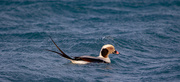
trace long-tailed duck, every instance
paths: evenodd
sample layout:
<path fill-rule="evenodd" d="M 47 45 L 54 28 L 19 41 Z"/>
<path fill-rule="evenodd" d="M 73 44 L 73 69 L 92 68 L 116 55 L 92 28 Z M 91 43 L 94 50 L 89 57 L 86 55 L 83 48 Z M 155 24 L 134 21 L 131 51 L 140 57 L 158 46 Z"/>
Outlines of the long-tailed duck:
<path fill-rule="evenodd" d="M 109 44 L 104 45 L 101 49 L 100 53 L 98 57 L 88 56 L 84 56 L 76 57 L 72 58 L 65 54 L 56 44 L 51 37 L 50 37 L 52 41 L 58 49 L 60 52 L 55 51 L 46 49 L 46 50 L 56 53 L 65 58 L 71 61 L 72 63 L 77 64 L 81 64 L 96 63 L 111 63 L 111 61 L 109 57 L 109 54 L 119 54 L 119 52 L 115 50 L 114 46 Z"/>

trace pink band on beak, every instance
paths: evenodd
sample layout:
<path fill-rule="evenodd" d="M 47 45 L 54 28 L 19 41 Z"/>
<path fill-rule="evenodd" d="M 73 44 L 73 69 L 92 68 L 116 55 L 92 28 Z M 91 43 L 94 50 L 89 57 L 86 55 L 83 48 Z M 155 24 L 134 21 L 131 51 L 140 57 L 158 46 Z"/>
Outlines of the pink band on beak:
<path fill-rule="evenodd" d="M 116 54 L 120 54 L 117 50 L 116 53 Z"/>
<path fill-rule="evenodd" d="M 113 54 L 121 54 L 117 51 L 114 51 Z"/>

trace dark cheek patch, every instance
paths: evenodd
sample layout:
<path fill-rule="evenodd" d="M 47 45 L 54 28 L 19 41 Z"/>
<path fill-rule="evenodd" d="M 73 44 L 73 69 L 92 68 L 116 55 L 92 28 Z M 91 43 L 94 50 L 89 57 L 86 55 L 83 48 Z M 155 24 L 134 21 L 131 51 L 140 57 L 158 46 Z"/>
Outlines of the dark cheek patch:
<path fill-rule="evenodd" d="M 106 58 L 108 57 L 108 50 L 107 49 L 104 49 L 101 51 L 101 55 Z"/>

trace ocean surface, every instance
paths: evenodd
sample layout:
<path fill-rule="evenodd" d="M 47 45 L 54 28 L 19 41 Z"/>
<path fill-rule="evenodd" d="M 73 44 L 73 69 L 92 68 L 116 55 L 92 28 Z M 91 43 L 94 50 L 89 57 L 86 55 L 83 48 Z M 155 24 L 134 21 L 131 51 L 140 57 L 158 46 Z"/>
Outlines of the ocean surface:
<path fill-rule="evenodd" d="M 0 82 L 66 82 L 64 81 L 71 82 L 180 82 L 180 0 L 1 0 L 0 3 Z M 68 60 L 55 53 L 49 52 L 44 49 L 48 49 L 58 51 L 58 50 L 49 38 L 50 35 L 60 48 L 68 55 L 72 57 L 85 55 L 98 56 L 102 46 L 106 44 L 111 44 L 115 46 L 116 50 L 122 53 L 118 55 L 110 54 L 111 64 L 95 63 L 84 65 L 73 64 Z"/>

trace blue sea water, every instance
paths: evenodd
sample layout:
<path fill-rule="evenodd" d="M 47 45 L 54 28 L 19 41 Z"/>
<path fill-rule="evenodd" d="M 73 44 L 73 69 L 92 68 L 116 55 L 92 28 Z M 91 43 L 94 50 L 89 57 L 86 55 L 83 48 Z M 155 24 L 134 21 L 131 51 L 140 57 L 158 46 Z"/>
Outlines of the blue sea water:
<path fill-rule="evenodd" d="M 41 81 L 45 82 L 49 81 L 56 82 L 61 82 L 65 81 L 74 82 L 123 82 L 180 82 L 180 0 L 45 0 L 1 0 L 0 3 L 0 82 L 14 82 Z M 48 36 L 51 36 L 60 48 L 67 54 L 72 57 L 85 55 L 98 56 L 101 48 L 105 44 L 112 44 L 122 54 L 118 55 L 110 55 L 111 64 L 102 64 L 96 63 L 84 65 L 78 65 L 70 63 L 70 61 L 54 53 L 43 50 L 48 49 L 58 51 Z"/>

